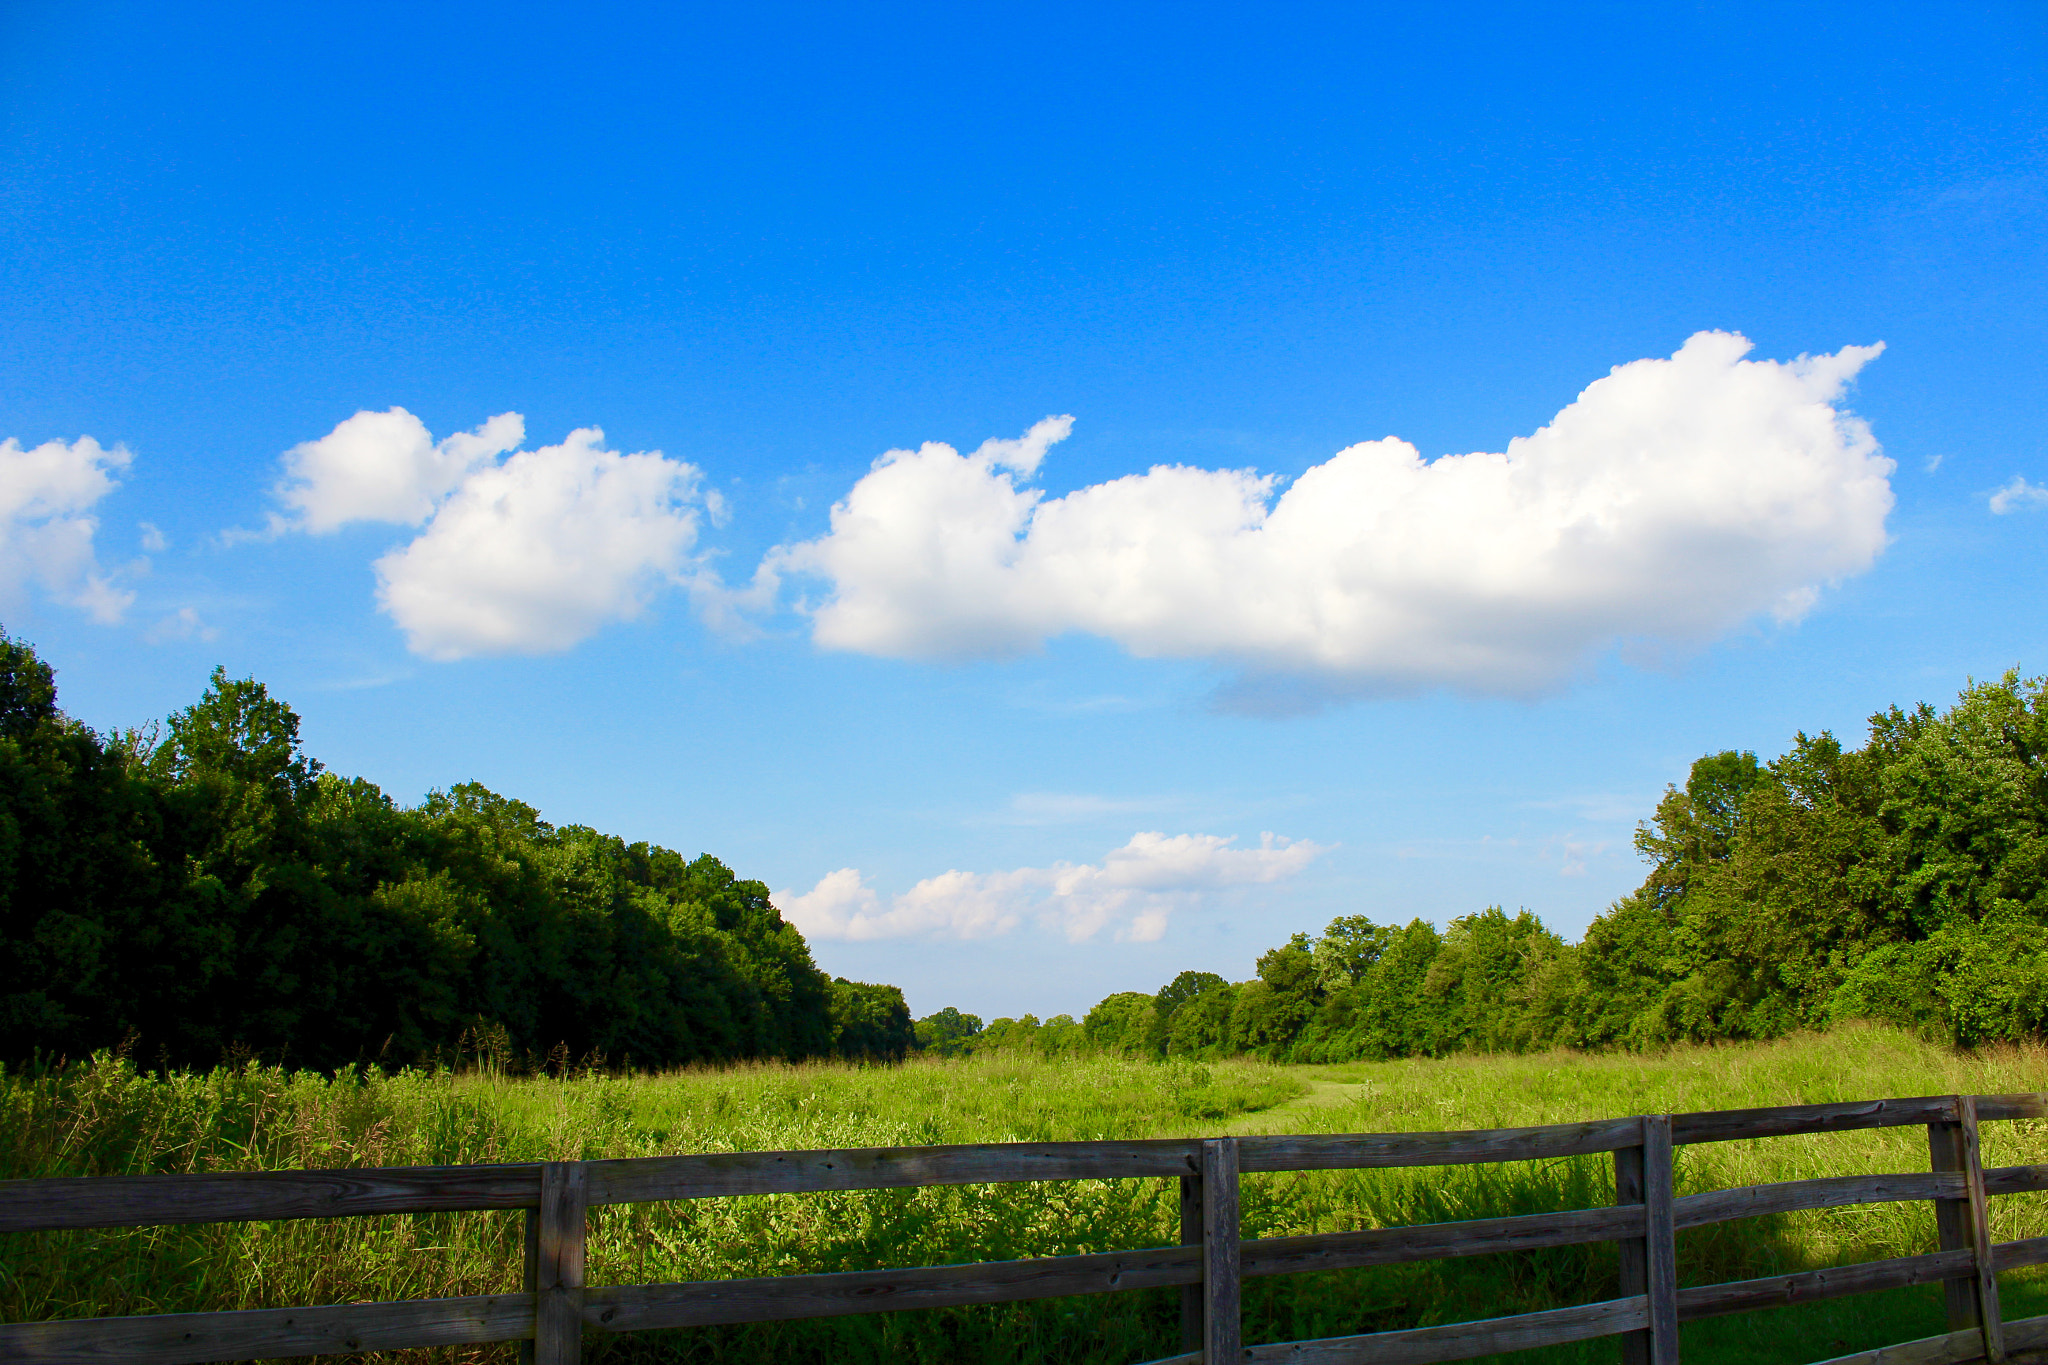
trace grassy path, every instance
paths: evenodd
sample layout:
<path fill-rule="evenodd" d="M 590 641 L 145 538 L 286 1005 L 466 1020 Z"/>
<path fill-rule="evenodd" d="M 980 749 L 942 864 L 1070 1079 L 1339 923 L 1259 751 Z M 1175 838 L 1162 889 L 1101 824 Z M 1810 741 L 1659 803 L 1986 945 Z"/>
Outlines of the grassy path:
<path fill-rule="evenodd" d="M 1295 1076 L 1309 1087 L 1302 1093 L 1265 1109 L 1236 1116 L 1221 1126 L 1219 1135 L 1281 1134 L 1296 1131 L 1300 1117 L 1306 1112 L 1351 1105 L 1369 1086 L 1356 1081 L 1336 1079 L 1333 1068 L 1303 1066 L 1295 1069 Z"/>

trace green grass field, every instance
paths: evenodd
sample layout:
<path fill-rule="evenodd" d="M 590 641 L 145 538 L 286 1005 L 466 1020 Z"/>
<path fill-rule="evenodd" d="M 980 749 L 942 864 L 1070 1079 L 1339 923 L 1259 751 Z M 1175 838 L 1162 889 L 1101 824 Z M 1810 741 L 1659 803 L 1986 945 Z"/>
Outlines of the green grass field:
<path fill-rule="evenodd" d="M 1762 1046 L 1678 1049 L 1653 1056 L 1554 1054 L 1318 1067 L 979 1058 L 872 1069 L 828 1064 L 558 1080 L 445 1074 L 338 1080 L 255 1067 L 154 1080 L 110 1059 L 58 1072 L 0 1076 L 0 1177 L 613 1157 L 695 1151 L 1292 1132 L 1429 1130 L 1508 1126 L 1634 1114 L 1934 1093 L 2048 1090 L 2048 1054 L 2035 1048 L 1959 1056 L 1887 1030 L 1859 1029 Z M 1104 1251 L 1177 1241 L 1175 1192 L 1165 1180 L 966 1187 L 709 1200 L 602 1210 L 594 1216 L 588 1279 L 603 1284 L 816 1272 Z M 0 1317 L 9 1320 L 475 1294 L 516 1288 L 520 1221 L 515 1213 L 484 1213 L 16 1236 L 0 1239 Z M 1155 1292 L 590 1340 L 594 1356 L 692 1361 L 1137 1362 L 1177 1350 L 1175 1295 Z M 1286 1340 L 1494 1315 L 1607 1297 L 1616 1291 L 1612 1248 L 1591 1247 L 1248 1282 L 1246 1340 Z M 1612 1200 L 1607 1160 L 1587 1158 L 1517 1165 L 1245 1177 L 1246 1237 L 1577 1208 Z M 1682 1233 L 1681 1280 L 1704 1283 L 1932 1249 L 1934 1227 L 1925 1204 L 1829 1209 Z M 1803 1362 L 1944 1330 L 1937 1292 L 1915 1290 L 1693 1324 L 1684 1332 L 1687 1359 L 1749 1365 Z M 1681 1148 L 1680 1192 L 1823 1175 L 1927 1169 L 1924 1131 L 1909 1129 Z M 2048 1124 L 1987 1124 L 1986 1163 L 2048 1162 Z M 2048 1234 L 2048 1198 L 2016 1195 L 1993 1202 L 1997 1239 Z M 2048 1312 L 2048 1281 L 2006 1276 L 2006 1317 Z M 1613 1343 L 1543 1352 L 1546 1365 L 1615 1359 Z M 454 1355 L 509 1359 L 510 1349 L 480 1348 Z"/>

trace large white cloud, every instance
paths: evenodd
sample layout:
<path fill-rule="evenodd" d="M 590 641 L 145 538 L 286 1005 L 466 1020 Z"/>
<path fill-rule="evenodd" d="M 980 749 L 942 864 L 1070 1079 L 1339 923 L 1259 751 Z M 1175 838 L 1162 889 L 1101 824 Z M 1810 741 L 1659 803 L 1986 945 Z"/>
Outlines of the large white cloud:
<path fill-rule="evenodd" d="M 123 447 L 105 448 L 88 436 L 73 442 L 50 441 L 25 450 L 14 437 L 0 442 L 0 592 L 14 599 L 33 581 L 57 601 L 86 610 L 95 620 L 110 624 L 121 620 L 134 594 L 121 588 L 99 567 L 93 542 L 99 524 L 91 509 L 119 484 L 113 475 L 128 465 L 132 455 Z"/>
<path fill-rule="evenodd" d="M 1102 635 L 1138 655 L 1205 658 L 1239 666 L 1248 678 L 1301 678 L 1320 694 L 1447 687 L 1519 695 L 1557 685 L 1618 640 L 1701 644 L 1760 614 L 1795 621 L 1826 584 L 1868 568 L 1885 545 L 1891 470 L 1864 422 L 1837 406 L 1847 384 L 1882 345 L 1782 362 L 1744 360 L 1752 345 L 1738 334 L 1700 332 L 1671 357 L 1619 365 L 1533 435 L 1512 440 L 1506 451 L 1423 460 L 1412 445 L 1392 437 L 1348 447 L 1274 496 L 1279 480 L 1250 471 L 1164 466 L 1051 499 L 1023 484 L 1072 419 L 1041 420 L 1022 441 L 989 443 L 965 457 L 942 443 L 886 453 L 833 510 L 828 535 L 771 552 L 760 579 L 770 585 L 791 574 L 821 577 L 830 590 L 808 609 L 819 645 L 894 657 L 944 659 L 1016 655 L 1066 631 Z"/>
<path fill-rule="evenodd" d="M 518 447 L 524 440 L 524 420 L 518 412 L 496 415 L 475 430 L 434 441 L 423 421 L 402 407 L 383 412 L 361 411 L 338 424 L 327 436 L 295 446 L 282 457 L 285 477 L 276 494 L 296 515 L 283 525 L 317 534 L 331 532 L 354 520 L 419 525 L 432 514 L 438 501 L 458 486 L 473 470 Z"/>
<path fill-rule="evenodd" d="M 278 494 L 292 515 L 273 519 L 272 531 L 329 532 L 355 521 L 425 526 L 417 537 L 376 560 L 378 605 L 401 627 L 412 651 L 440 661 L 493 653 L 537 653 L 568 649 L 609 623 L 638 616 L 659 586 L 682 578 L 697 538 L 700 471 L 656 451 L 624 454 L 604 448 L 601 428 L 578 428 L 560 444 L 523 452 L 524 419 L 511 411 L 437 442 L 415 415 L 396 407 L 384 412 L 359 411 L 325 436 L 286 451 Z"/>
<path fill-rule="evenodd" d="M 404 631 L 411 650 L 440 661 L 487 653 L 556 651 L 570 648 L 607 623 L 638 616 L 656 587 L 681 575 L 697 535 L 697 514 L 691 505 L 700 475 L 694 466 L 651 452 L 623 454 L 603 449 L 601 429 L 574 430 L 562 444 L 519 453 L 469 474 L 413 542 L 376 560 L 379 603 Z"/>
<path fill-rule="evenodd" d="M 1149 942 L 1162 936 L 1172 911 L 1198 906 L 1209 895 L 1227 888 L 1280 881 L 1301 871 L 1328 846 L 1264 834 L 1257 848 L 1236 848 L 1232 838 L 1203 834 L 1168 835 L 1142 832 L 1095 864 L 1060 863 L 989 873 L 950 871 L 921 881 L 885 905 L 857 869 L 845 868 L 826 875 L 808 892 L 783 891 L 773 898 L 781 913 L 808 938 L 866 940 L 905 937 L 981 938 L 1009 933 L 1028 917 L 1062 933 L 1071 941 L 1087 940 L 1113 925 L 1118 938 Z"/>

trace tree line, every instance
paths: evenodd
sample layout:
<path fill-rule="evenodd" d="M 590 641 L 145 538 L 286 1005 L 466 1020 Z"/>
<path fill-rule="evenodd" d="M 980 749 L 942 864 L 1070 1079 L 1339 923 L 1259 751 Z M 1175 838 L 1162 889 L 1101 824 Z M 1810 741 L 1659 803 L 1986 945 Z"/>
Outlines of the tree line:
<path fill-rule="evenodd" d="M 1083 1016 L 982 1020 L 950 1007 L 913 1024 L 899 989 L 826 977 L 758 881 L 742 880 L 721 862 L 543 820 L 532 806 L 465 782 L 403 807 L 365 779 L 334 775 L 300 750 L 298 717 L 260 683 L 215 672 L 202 698 L 157 726 L 99 734 L 60 711 L 53 673 L 28 644 L 0 635 L 0 1060 L 127 1046 L 144 1065 L 207 1066 L 236 1053 L 320 1068 L 402 1064 L 469 1051 L 644 1067 L 769 1057 L 952 1055 L 980 1051 L 1337 1060 L 1770 1037 L 1853 1019 L 1882 1019 L 1966 1045 L 2041 1036 L 2048 1017 L 2048 679 L 1973 683 L 1945 710 L 1892 708 L 1873 717 L 1861 748 L 1803 733 L 1775 760 L 1733 750 L 1701 757 L 1635 835 L 1647 878 L 1569 944 L 1531 913 L 1491 908 L 1436 926 L 1345 916 L 1266 951 L 1248 981 L 1184 971 L 1156 992 L 1111 994 Z"/>
<path fill-rule="evenodd" d="M 236 1054 L 322 1069 L 361 1064 L 392 1066 L 474 1050 L 500 1057 L 641 1066 L 830 1055 L 900 1059 L 915 1039 L 899 989 L 826 977 L 759 881 L 741 879 L 720 861 L 541 820 L 535 807 L 466 782 L 404 807 L 363 778 L 341 778 L 301 752 L 298 716 L 260 683 L 215 672 L 202 698 L 158 726 L 100 734 L 59 710 L 54 673 L 27 643 L 0 635 L 0 1060 L 19 1062 L 124 1046 L 144 1066 L 209 1066 Z"/>
<path fill-rule="evenodd" d="M 919 1046 L 941 1053 L 1007 1049 L 1137 1056 L 1254 1054 L 1278 1060 L 1331 1061 L 1550 1048 L 1646 1048 L 1677 1041 L 1762 1039 L 1862 1018 L 1893 1023 L 1966 1046 L 2042 1036 L 2048 1020 L 2048 680 L 2000 679 L 1967 687 L 1949 709 L 1894 707 L 1871 718 L 1866 743 L 1850 750 L 1829 733 L 1797 735 L 1787 753 L 1763 763 L 1751 752 L 1725 751 L 1696 760 L 1683 787 L 1669 787 L 1634 842 L 1651 867 L 1642 885 L 1595 920 L 1578 944 L 1567 943 L 1531 913 L 1494 907 L 1436 926 L 1340 916 L 1319 935 L 1298 934 L 1260 956 L 1250 981 L 1185 971 L 1154 994 L 1115 993 L 1081 1018 L 981 1020 L 950 1009 L 916 1023 Z"/>

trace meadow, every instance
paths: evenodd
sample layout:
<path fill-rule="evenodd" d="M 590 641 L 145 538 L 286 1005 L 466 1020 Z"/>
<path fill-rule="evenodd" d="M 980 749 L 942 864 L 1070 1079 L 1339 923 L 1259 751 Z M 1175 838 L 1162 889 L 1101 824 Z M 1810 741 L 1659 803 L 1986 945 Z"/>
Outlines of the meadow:
<path fill-rule="evenodd" d="M 1759 1045 L 1674 1048 L 1651 1054 L 1554 1053 L 1318 1066 L 982 1056 L 885 1066 L 764 1064 L 638 1076 L 515 1077 L 491 1069 L 331 1076 L 250 1065 L 199 1074 L 144 1075 L 118 1057 L 0 1075 L 0 1177 L 597 1158 L 700 1151 L 1296 1132 L 1389 1131 L 1498 1127 L 1635 1114 L 1937 1093 L 2048 1090 L 2048 1051 L 2029 1046 L 1959 1053 L 1886 1028 L 1858 1027 Z M 604 1209 L 593 1216 L 589 1279 L 594 1284 L 741 1277 L 1103 1251 L 1177 1242 L 1176 1192 L 1166 1180 L 1136 1180 L 767 1196 Z M 479 1294 L 517 1288 L 521 1221 L 515 1213 L 474 1213 L 0 1237 L 0 1320 Z M 1001 1306 L 589 1339 L 594 1358 L 689 1361 L 1138 1362 L 1176 1350 L 1177 1294 L 1151 1291 Z M 1611 1296 L 1617 1271 L 1611 1247 L 1588 1247 L 1247 1282 L 1246 1340 L 1283 1340 L 1501 1314 Z M 1244 1180 L 1245 1236 L 1257 1237 L 1583 1207 L 1613 1199 L 1604 1157 L 1501 1166 L 1251 1176 Z M 1933 1249 L 1927 1205 L 1904 1204 L 1812 1211 L 1685 1232 L 1679 1240 L 1682 1282 L 1705 1283 Z M 1753 1365 L 1808 1361 L 1944 1330 L 1937 1290 L 1913 1290 L 1693 1324 L 1684 1329 L 1687 1359 Z M 1815 1176 L 1927 1169 L 1923 1130 L 1905 1129 L 1681 1148 L 1679 1192 Z M 2048 1123 L 1987 1124 L 1986 1163 L 2048 1162 Z M 1996 1239 L 2048 1234 L 2048 1196 L 2012 1196 L 1993 1201 Z M 2008 1318 L 2048 1312 L 2048 1285 L 2025 1273 L 2003 1277 Z M 1616 1359 L 1613 1342 L 1543 1352 L 1547 1365 Z M 478 1348 L 439 1355 L 510 1360 L 510 1348 Z"/>

